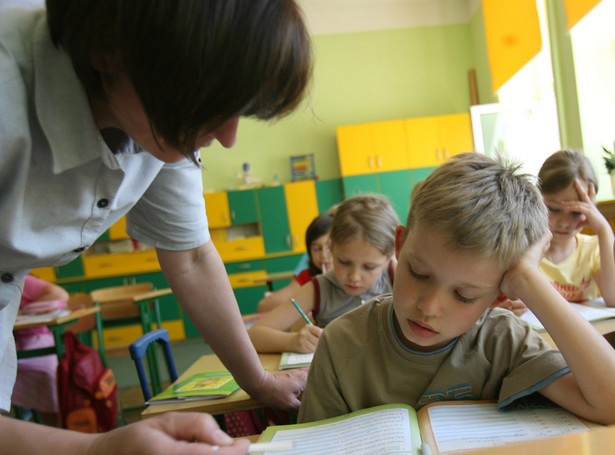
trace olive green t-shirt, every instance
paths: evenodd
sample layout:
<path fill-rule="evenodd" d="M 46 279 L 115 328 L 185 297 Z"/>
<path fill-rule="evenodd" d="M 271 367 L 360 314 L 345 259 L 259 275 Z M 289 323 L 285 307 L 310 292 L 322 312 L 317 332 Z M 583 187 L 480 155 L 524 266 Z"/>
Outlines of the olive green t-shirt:
<path fill-rule="evenodd" d="M 336 416 L 373 406 L 390 403 L 405 403 L 417 409 L 430 402 L 448 400 L 498 400 L 500 407 L 505 407 L 519 398 L 532 394 L 570 371 L 559 351 L 553 349 L 526 323 L 509 311 L 500 309 L 488 309 L 470 330 L 440 350 L 428 353 L 412 351 L 403 345 L 395 333 L 393 326 L 394 312 L 391 295 L 383 295 L 333 321 L 322 333 L 311 367 L 298 418 L 299 422 L 308 422 Z"/>

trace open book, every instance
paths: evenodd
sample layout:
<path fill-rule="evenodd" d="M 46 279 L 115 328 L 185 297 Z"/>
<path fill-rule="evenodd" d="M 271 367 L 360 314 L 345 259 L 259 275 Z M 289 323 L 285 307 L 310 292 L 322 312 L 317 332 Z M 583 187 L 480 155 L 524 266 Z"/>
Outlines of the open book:
<path fill-rule="evenodd" d="M 569 303 L 577 312 L 588 321 L 595 321 L 612 318 L 615 318 L 615 311 L 608 309 L 604 306 L 600 307 L 600 301 L 604 302 L 604 299 L 597 299 L 586 304 Z M 526 320 L 535 330 L 544 331 L 544 327 L 535 315 L 529 310 L 520 316 L 520 318 Z"/>
<path fill-rule="evenodd" d="M 280 361 L 278 369 L 281 370 L 296 368 L 300 368 L 310 366 L 314 355 L 314 353 L 305 353 L 283 352 Z"/>
<path fill-rule="evenodd" d="M 308 453 L 312 455 L 334 454 L 377 455 L 385 453 L 422 455 L 459 452 L 486 447 L 491 447 L 586 430 L 587 426 L 573 414 L 559 407 L 500 411 L 495 402 L 479 401 L 435 402 L 417 411 L 404 404 L 383 405 L 316 422 L 281 426 L 268 426 L 259 441 L 293 441 L 293 449 L 286 451 L 277 451 L 271 455 L 291 455 L 295 453 Z"/>
<path fill-rule="evenodd" d="M 230 395 L 240 388 L 232 376 L 229 371 L 212 371 L 206 372 L 198 373 L 177 384 L 173 384 L 159 394 L 151 398 L 146 404 L 152 405 L 183 401 L 187 401 L 204 400 L 222 398 Z"/>

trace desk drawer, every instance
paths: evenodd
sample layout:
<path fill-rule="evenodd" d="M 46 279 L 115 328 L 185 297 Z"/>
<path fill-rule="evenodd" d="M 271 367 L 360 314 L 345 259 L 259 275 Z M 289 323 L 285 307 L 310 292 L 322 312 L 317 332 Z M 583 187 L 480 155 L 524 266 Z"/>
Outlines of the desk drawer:
<path fill-rule="evenodd" d="M 228 262 L 265 256 L 264 242 L 262 237 L 249 237 L 249 238 L 227 241 L 223 241 L 220 239 L 214 239 L 214 243 L 224 263 Z"/>
<path fill-rule="evenodd" d="M 155 250 L 150 250 L 146 251 L 141 251 L 130 253 L 120 253 L 104 255 L 83 256 L 82 260 L 85 274 L 87 278 L 121 275 L 127 275 L 145 272 L 160 271 L 160 266 L 158 262 Z"/>
<path fill-rule="evenodd" d="M 255 279 L 266 276 L 266 272 L 263 270 L 258 270 L 250 272 L 230 274 L 229 276 L 230 282 L 233 288 L 240 288 L 253 286 L 258 285 L 262 285 L 262 281 L 258 283 L 255 283 Z"/>

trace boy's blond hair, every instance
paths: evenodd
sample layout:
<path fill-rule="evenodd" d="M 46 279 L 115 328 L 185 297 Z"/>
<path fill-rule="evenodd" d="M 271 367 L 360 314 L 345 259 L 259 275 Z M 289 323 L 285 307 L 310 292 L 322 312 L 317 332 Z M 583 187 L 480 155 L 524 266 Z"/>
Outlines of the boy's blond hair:
<path fill-rule="evenodd" d="M 384 196 L 376 195 L 363 195 L 350 198 L 339 204 L 334 215 L 329 236 L 332 248 L 335 244 L 343 244 L 353 238 L 360 238 L 386 256 L 394 254 L 395 248 L 395 230 L 399 223 L 399 218 L 389 202 Z"/>
<path fill-rule="evenodd" d="M 420 224 L 450 235 L 450 245 L 453 249 L 484 257 L 493 257 L 504 271 L 518 261 L 523 253 L 548 231 L 548 213 L 532 176 L 518 173 L 519 165 L 505 164 L 478 153 L 465 153 L 457 156 L 434 171 L 422 184 L 419 190 L 413 194 L 407 222 L 408 231 Z"/>

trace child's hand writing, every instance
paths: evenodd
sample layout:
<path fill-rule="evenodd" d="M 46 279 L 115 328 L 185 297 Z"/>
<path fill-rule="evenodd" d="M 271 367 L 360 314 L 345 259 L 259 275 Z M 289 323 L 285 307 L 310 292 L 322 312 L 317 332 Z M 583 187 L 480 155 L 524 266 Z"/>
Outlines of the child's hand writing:
<path fill-rule="evenodd" d="M 293 351 L 301 353 L 307 353 L 314 352 L 323 329 L 314 325 L 305 324 L 296 334 L 295 345 Z"/>

